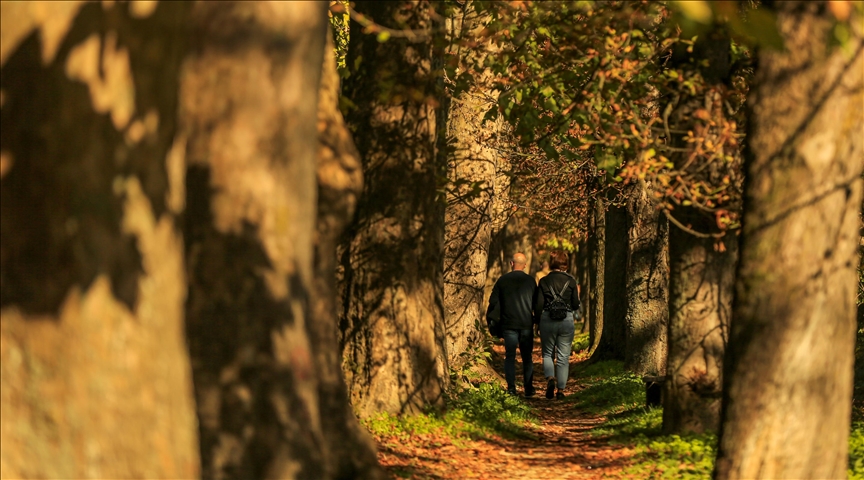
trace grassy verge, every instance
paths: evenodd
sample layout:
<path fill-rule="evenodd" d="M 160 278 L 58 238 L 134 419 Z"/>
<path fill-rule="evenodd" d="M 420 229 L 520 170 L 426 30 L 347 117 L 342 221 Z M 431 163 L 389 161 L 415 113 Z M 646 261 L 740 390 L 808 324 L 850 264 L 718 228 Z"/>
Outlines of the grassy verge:
<path fill-rule="evenodd" d="M 636 451 L 632 464 L 620 473 L 620 478 L 680 478 L 685 479 L 710 478 L 714 462 L 716 437 L 712 435 L 661 435 L 662 409 L 644 407 L 645 397 L 644 386 L 640 378 L 624 370 L 622 362 L 600 362 L 585 367 L 579 366 L 573 372 L 578 381 L 588 387 L 576 395 L 576 407 L 606 417 L 606 421 L 591 431 L 592 435 L 607 438 L 610 443 L 627 445 Z"/>
<path fill-rule="evenodd" d="M 465 384 L 450 393 L 446 409 L 442 411 L 431 411 L 426 413 L 406 415 L 381 414 L 362 422 L 366 427 L 380 442 L 418 442 L 428 444 L 445 443 L 461 446 L 465 441 L 495 436 L 533 438 L 532 428 L 537 422 L 529 407 L 518 397 L 508 395 L 501 386 L 491 383 Z"/>
<path fill-rule="evenodd" d="M 852 426 L 849 443 L 849 479 L 864 480 L 864 326 L 859 323 L 857 333 L 855 355 L 855 369 L 852 420 Z"/>
<path fill-rule="evenodd" d="M 661 435 L 662 409 L 644 407 L 644 386 L 640 378 L 623 370 L 622 362 L 600 362 L 586 367 L 577 367 L 573 373 L 587 388 L 575 396 L 577 408 L 606 417 L 607 421 L 592 430 L 591 434 L 607 438 L 610 443 L 627 445 L 637 451 L 632 465 L 621 472 L 621 478 L 633 478 L 706 479 L 711 478 L 716 452 L 717 435 Z M 856 401 L 849 444 L 849 465 L 848 478 L 855 480 L 864 480 L 864 412 L 860 409 L 861 402 L 859 397 Z M 856 385 L 856 394 L 863 390 L 860 385 Z"/>

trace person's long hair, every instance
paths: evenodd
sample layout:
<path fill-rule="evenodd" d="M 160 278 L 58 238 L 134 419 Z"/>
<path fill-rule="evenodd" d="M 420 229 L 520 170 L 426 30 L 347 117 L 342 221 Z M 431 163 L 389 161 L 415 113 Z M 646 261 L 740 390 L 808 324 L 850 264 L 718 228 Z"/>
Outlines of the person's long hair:
<path fill-rule="evenodd" d="M 570 264 L 570 258 L 567 252 L 560 250 L 554 250 L 550 254 L 549 266 L 551 270 L 555 270 L 568 271 Z"/>

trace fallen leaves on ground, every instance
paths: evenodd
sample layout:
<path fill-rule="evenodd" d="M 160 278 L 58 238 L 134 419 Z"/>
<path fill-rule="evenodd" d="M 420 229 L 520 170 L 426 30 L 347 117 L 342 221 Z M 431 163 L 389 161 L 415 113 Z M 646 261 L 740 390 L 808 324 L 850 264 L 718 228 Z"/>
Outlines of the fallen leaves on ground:
<path fill-rule="evenodd" d="M 572 401 L 582 387 L 571 379 L 565 392 L 571 397 L 562 401 L 546 399 L 541 385 L 543 376 L 539 345 L 535 342 L 534 357 L 536 397 L 524 399 L 532 408 L 538 419 L 538 425 L 528 425 L 532 438 L 509 438 L 493 435 L 472 439 L 463 438 L 453 439 L 441 434 L 414 435 L 408 440 L 402 437 L 375 436 L 379 449 L 378 460 L 392 478 L 437 479 L 587 479 L 614 476 L 630 463 L 634 451 L 587 435 L 590 429 L 601 423 L 604 419 L 577 410 Z M 499 374 L 490 377 L 488 381 L 496 382 L 504 388 L 503 371 L 503 345 L 496 344 L 491 362 Z M 571 359 L 572 364 L 585 358 L 575 354 Z"/>

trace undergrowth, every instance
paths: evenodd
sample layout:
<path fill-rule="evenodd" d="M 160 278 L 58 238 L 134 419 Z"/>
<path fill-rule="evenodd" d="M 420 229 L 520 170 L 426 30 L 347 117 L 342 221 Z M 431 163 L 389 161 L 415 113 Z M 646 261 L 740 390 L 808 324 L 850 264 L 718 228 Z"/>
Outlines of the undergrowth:
<path fill-rule="evenodd" d="M 848 478 L 856 480 L 864 480 L 864 327 L 861 316 L 859 314 L 855 354 L 855 361 L 852 421 L 849 443 L 849 453 Z M 859 281 L 859 294 L 861 290 L 861 285 Z"/>
<path fill-rule="evenodd" d="M 680 478 L 685 479 L 710 478 L 714 462 L 716 437 L 712 435 L 661 435 L 662 409 L 646 407 L 644 385 L 640 378 L 632 373 L 624 371 L 622 362 L 608 361 L 575 368 L 573 373 L 586 388 L 577 394 L 576 406 L 581 409 L 607 418 L 605 422 L 592 430 L 591 435 L 605 437 L 610 443 L 625 445 L 634 449 L 633 463 L 619 473 L 621 478 Z"/>
<path fill-rule="evenodd" d="M 464 383 L 448 393 L 447 407 L 442 411 L 430 411 L 425 413 L 400 415 L 381 414 L 363 421 L 364 425 L 374 436 L 400 442 L 421 441 L 428 443 L 443 439 L 459 447 L 468 439 L 486 438 L 496 435 L 510 437 L 535 438 L 530 428 L 536 425 L 537 421 L 529 406 L 518 397 L 508 394 L 501 386 L 490 383 L 482 383 L 474 379 L 474 383 Z M 462 378 L 471 378 L 470 374 Z"/>
<path fill-rule="evenodd" d="M 578 353 L 588 350 L 590 346 L 589 341 L 589 333 L 577 333 L 575 334 L 572 344 L 572 351 Z M 580 321 L 580 323 L 576 323 L 575 328 L 577 332 L 581 329 L 582 325 Z"/>

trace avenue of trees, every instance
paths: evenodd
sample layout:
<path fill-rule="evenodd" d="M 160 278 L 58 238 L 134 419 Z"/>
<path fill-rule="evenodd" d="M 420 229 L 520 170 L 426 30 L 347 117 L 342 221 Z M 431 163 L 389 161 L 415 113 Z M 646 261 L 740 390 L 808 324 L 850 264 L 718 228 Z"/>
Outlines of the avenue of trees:
<path fill-rule="evenodd" d="M 444 408 L 458 381 L 450 373 L 477 358 L 488 345 L 484 312 L 491 287 L 515 251 L 524 251 L 536 271 L 550 248 L 566 248 L 574 255 L 592 361 L 619 360 L 635 374 L 663 378 L 663 431 L 719 433 L 715 478 L 841 478 L 846 474 L 860 277 L 859 249 L 864 160 L 864 5 L 850 2 L 623 2 L 365 1 L 341 2 L 1 2 L 0 55 L 0 467 L 1 478 L 382 478 L 373 441 L 358 421 L 383 412 L 398 415 Z"/>

